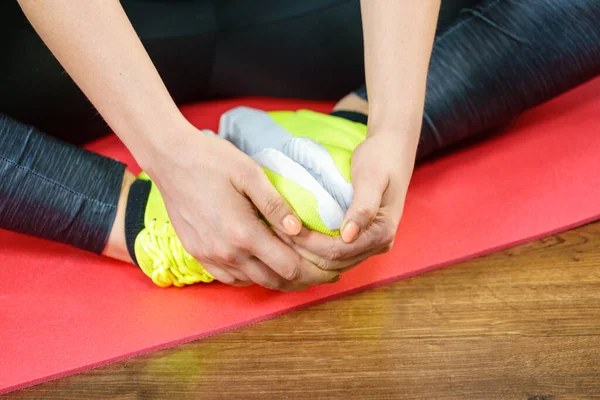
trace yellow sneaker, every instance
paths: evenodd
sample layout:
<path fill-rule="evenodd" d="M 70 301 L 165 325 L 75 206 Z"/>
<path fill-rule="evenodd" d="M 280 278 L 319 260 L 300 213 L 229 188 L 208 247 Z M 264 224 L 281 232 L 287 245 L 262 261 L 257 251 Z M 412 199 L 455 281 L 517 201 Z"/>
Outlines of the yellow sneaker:
<path fill-rule="evenodd" d="M 353 193 L 351 181 L 351 159 L 353 151 L 366 137 L 367 126 L 338 117 L 305 110 L 269 112 L 242 107 L 224 113 L 220 121 L 219 136 L 231 142 L 261 165 L 271 183 L 288 202 L 308 229 L 334 236 L 338 235 L 344 215 L 351 203 Z M 126 214 L 126 227 L 133 227 L 126 233 L 130 254 L 143 271 L 158 287 L 181 286 L 214 280 L 210 273 L 184 249 L 171 224 L 160 192 L 146 174 L 141 174 L 132 189 L 144 191 L 139 197 L 147 201 L 144 207 Z"/>
<path fill-rule="evenodd" d="M 269 112 L 245 107 L 238 107 L 223 114 L 220 121 L 219 136 L 231 142 L 255 160 L 263 169 L 274 186 L 290 204 L 307 228 L 333 236 L 338 235 L 344 215 L 352 201 L 353 191 L 351 181 L 351 160 L 353 151 L 366 137 L 367 129 L 366 125 L 338 117 L 306 110 Z"/>
<path fill-rule="evenodd" d="M 149 187 L 148 200 L 143 211 L 143 226 L 140 226 L 133 245 L 135 260 L 144 273 L 158 286 L 167 287 L 172 285 L 180 287 L 201 282 L 211 283 L 214 279 L 208 271 L 186 251 L 176 234 L 170 220 L 162 197 L 157 187 L 146 174 L 142 173 L 137 180 L 148 183 L 144 186 Z"/>

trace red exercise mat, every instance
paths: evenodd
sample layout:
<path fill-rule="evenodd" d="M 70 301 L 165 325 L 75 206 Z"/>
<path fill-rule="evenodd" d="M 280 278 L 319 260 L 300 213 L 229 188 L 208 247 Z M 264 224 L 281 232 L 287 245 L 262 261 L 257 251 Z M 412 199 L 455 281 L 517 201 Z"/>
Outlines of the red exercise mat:
<path fill-rule="evenodd" d="M 310 289 L 304 293 L 284 294 L 256 288 L 233 288 L 217 284 L 165 289 L 156 288 L 136 267 L 60 245 L 0 230 L 0 393 L 20 388 L 242 326 L 349 293 L 380 285 L 583 224 L 600 217 L 600 78 L 595 80 L 522 116 L 504 134 L 420 167 L 414 175 L 394 250 L 389 254 L 372 259 L 344 276 L 339 283 Z M 219 114 L 239 104 L 268 109 L 290 109 L 304 107 L 326 112 L 331 104 L 299 101 L 241 99 L 185 107 L 185 115 L 198 127 L 216 129 Z M 90 148 L 134 165 L 132 158 L 114 136 L 93 144 Z"/>

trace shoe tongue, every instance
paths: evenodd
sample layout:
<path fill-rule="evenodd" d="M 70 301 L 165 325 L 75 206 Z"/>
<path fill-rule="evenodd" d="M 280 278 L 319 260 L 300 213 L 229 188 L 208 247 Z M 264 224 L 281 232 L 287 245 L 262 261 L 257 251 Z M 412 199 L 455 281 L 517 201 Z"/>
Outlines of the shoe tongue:
<path fill-rule="evenodd" d="M 246 154 L 252 157 L 267 148 L 271 148 L 281 151 L 286 141 L 292 138 L 292 135 L 274 122 L 267 112 L 246 107 L 237 107 L 222 114 L 219 125 L 219 136 L 229 141 Z"/>

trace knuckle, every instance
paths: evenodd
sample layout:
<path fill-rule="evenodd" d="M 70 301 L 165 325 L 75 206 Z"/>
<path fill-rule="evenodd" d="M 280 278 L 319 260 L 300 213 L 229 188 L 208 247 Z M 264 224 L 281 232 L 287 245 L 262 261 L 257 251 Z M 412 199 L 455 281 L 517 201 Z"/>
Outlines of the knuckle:
<path fill-rule="evenodd" d="M 199 260 L 204 260 L 209 258 L 209 256 L 206 251 L 202 248 L 196 245 L 191 245 L 188 247 L 184 246 L 184 248 L 194 259 Z"/>
<path fill-rule="evenodd" d="M 228 273 L 227 273 L 223 270 L 220 268 L 215 266 L 209 265 L 210 266 L 205 266 L 205 267 L 209 273 L 210 273 L 214 276 L 216 280 L 224 284 L 231 285 L 235 284 L 236 283 L 236 279 Z"/>
<path fill-rule="evenodd" d="M 245 182 L 252 182 L 258 177 L 260 172 L 262 172 L 261 168 L 257 164 L 251 163 L 241 163 L 237 169 L 239 172 L 238 177 Z"/>
<path fill-rule="evenodd" d="M 220 249 L 219 249 L 217 253 L 218 255 L 218 259 L 223 263 L 226 265 L 232 265 L 236 264 L 238 258 L 237 256 L 237 252 L 230 248 L 224 247 Z"/>
<path fill-rule="evenodd" d="M 263 206 L 263 210 L 262 210 L 266 217 L 267 216 L 271 216 L 277 213 L 277 211 L 281 209 L 284 205 L 282 197 L 273 195 L 273 196 L 269 195 L 265 200 Z"/>
<path fill-rule="evenodd" d="M 359 220 L 369 222 L 373 220 L 376 216 L 377 211 L 374 207 L 362 206 L 364 207 L 360 207 L 355 210 L 355 214 Z"/>
<path fill-rule="evenodd" d="M 201 248 L 196 246 L 196 247 L 190 250 L 193 250 L 188 252 L 196 259 L 201 262 L 215 262 L 219 260 L 219 255 L 214 246 L 204 246 Z"/>
<path fill-rule="evenodd" d="M 343 256 L 342 252 L 340 250 L 337 246 L 334 245 L 329 247 L 326 251 L 324 256 L 326 261 L 335 261 L 340 260 Z"/>
<path fill-rule="evenodd" d="M 287 281 L 293 282 L 296 281 L 300 278 L 301 274 L 301 270 L 302 264 L 300 256 L 298 256 L 298 259 L 293 262 L 284 270 L 281 277 Z"/>
<path fill-rule="evenodd" d="M 378 243 L 384 245 L 389 245 L 393 243 L 395 238 L 395 230 L 391 229 L 384 229 L 378 236 Z"/>
<path fill-rule="evenodd" d="M 220 276 L 218 280 L 222 283 L 224 284 L 231 285 L 235 285 L 237 282 L 237 280 L 232 276 L 228 274 L 222 274 L 224 275 Z"/>
<path fill-rule="evenodd" d="M 328 270 L 332 268 L 332 263 L 329 261 L 325 259 L 319 257 L 319 258 L 315 260 L 315 265 L 319 268 L 323 270 Z"/>
<path fill-rule="evenodd" d="M 251 242 L 251 235 L 248 230 L 241 227 L 236 227 L 231 230 L 230 234 L 231 240 L 234 246 L 238 248 L 246 249 L 250 246 Z"/>
<path fill-rule="evenodd" d="M 253 162 L 251 162 L 244 164 L 243 167 L 246 173 L 246 176 L 253 180 L 260 178 L 265 176 L 262 167 L 260 167 L 257 163 Z"/>

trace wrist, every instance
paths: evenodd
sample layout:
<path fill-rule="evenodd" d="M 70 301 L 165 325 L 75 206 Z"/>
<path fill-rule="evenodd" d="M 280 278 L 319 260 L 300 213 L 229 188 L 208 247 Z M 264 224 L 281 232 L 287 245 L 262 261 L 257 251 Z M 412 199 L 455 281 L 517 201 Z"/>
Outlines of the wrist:
<path fill-rule="evenodd" d="M 417 101 L 407 101 L 405 97 L 379 100 L 374 96 L 369 99 L 369 127 L 376 131 L 382 132 L 391 130 L 404 129 L 408 127 L 419 128 L 422 122 L 424 107 L 423 102 Z"/>
<path fill-rule="evenodd" d="M 168 176 L 169 173 L 180 164 L 185 163 L 186 155 L 190 153 L 192 139 L 197 142 L 200 132 L 180 114 L 180 117 L 175 116 L 171 119 L 160 123 L 146 129 L 143 135 L 143 139 L 136 148 L 132 152 L 140 167 L 152 177 Z"/>
<path fill-rule="evenodd" d="M 416 147 L 418 143 L 421 131 L 422 121 L 422 114 L 416 114 L 409 118 L 400 118 L 393 116 L 376 119 L 369 116 L 367 138 L 380 137 L 405 147 L 409 146 Z"/>

